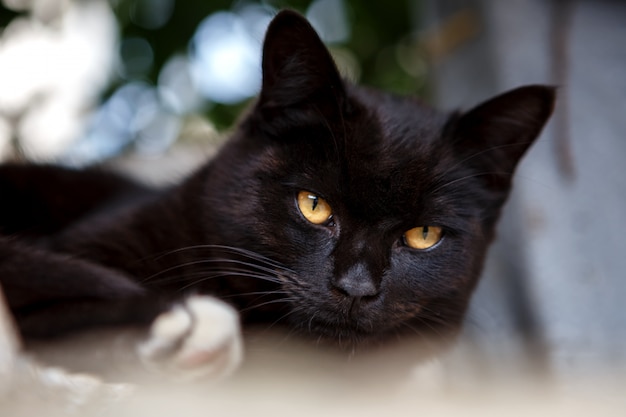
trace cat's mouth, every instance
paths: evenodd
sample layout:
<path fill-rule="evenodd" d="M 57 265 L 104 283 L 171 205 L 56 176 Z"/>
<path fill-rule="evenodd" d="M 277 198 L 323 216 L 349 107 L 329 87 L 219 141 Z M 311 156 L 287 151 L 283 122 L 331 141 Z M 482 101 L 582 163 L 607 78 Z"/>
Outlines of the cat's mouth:
<path fill-rule="evenodd" d="M 382 338 L 382 333 L 373 331 L 373 329 L 365 327 L 353 322 L 345 322 L 338 320 L 329 321 L 314 317 L 307 321 L 305 325 L 301 325 L 300 329 L 310 337 L 315 338 L 317 343 L 321 343 L 338 347 L 342 349 L 353 350 L 368 344 L 375 340 Z"/>
<path fill-rule="evenodd" d="M 422 303 L 398 304 L 389 305 L 363 300 L 356 301 L 347 299 L 339 305 L 334 305 L 332 309 L 327 305 L 318 305 L 316 309 L 311 308 L 291 315 L 291 322 L 303 335 L 314 339 L 317 343 L 335 347 L 352 352 L 378 346 L 389 340 L 401 339 L 406 337 L 423 340 L 434 341 L 453 339 L 458 330 L 459 322 L 454 314 L 438 313 L 426 300 Z"/>
<path fill-rule="evenodd" d="M 334 346 L 352 351 L 359 347 L 367 346 L 376 342 L 387 338 L 398 330 L 400 325 L 387 319 L 382 315 L 365 314 L 358 301 L 352 303 L 342 311 L 329 311 L 318 309 L 292 317 L 292 323 L 303 333 L 309 337 L 316 339 L 316 342 Z M 358 314 L 360 310 L 363 314 Z"/>

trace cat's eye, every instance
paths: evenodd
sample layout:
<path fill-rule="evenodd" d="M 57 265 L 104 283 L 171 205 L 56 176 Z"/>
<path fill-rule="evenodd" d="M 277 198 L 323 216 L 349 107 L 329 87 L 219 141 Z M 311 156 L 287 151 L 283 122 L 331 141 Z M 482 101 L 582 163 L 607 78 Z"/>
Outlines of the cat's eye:
<path fill-rule="evenodd" d="M 406 245 L 414 249 L 423 250 L 431 248 L 439 242 L 442 238 L 443 232 L 441 227 L 431 226 L 425 226 L 409 229 L 404 235 L 404 241 Z"/>
<path fill-rule="evenodd" d="M 332 218 L 332 210 L 329 204 L 322 198 L 308 191 L 302 191 L 298 193 L 297 200 L 298 207 L 303 216 L 310 222 L 317 225 L 325 224 Z"/>

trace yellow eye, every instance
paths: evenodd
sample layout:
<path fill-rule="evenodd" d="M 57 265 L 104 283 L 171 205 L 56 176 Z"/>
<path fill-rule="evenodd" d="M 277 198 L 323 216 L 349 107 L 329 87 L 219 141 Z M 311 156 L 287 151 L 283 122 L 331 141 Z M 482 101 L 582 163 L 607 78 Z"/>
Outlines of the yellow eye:
<path fill-rule="evenodd" d="M 440 241 L 442 237 L 442 230 L 440 227 L 432 226 L 426 226 L 422 227 L 418 227 L 411 229 L 404 234 L 404 240 L 407 246 L 415 249 L 424 250 L 432 247 Z"/>
<path fill-rule="evenodd" d="M 304 191 L 300 191 L 297 197 L 297 203 L 300 211 L 305 218 L 310 222 L 314 224 L 322 224 L 328 221 L 332 215 L 332 210 L 329 204 L 323 199 L 310 192 Z"/>

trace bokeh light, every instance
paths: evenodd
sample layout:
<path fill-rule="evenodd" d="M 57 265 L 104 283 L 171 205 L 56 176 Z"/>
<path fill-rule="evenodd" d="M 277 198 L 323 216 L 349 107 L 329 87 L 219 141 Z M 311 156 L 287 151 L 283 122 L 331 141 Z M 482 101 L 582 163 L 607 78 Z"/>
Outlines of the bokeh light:
<path fill-rule="evenodd" d="M 350 26 L 347 18 L 345 5 L 343 0 L 316 0 L 307 8 L 306 17 L 319 34 L 323 41 L 330 44 L 343 43 L 349 40 L 350 36 Z"/>
<path fill-rule="evenodd" d="M 193 79 L 197 87 L 207 99 L 219 103 L 231 104 L 239 102 L 254 95 L 259 91 L 261 82 L 260 61 L 260 40 L 255 38 L 245 25 L 244 21 L 238 14 L 231 12 L 219 12 L 209 16 L 199 25 L 191 44 L 191 71 Z M 269 22 L 270 16 L 268 12 L 267 21 Z"/>
<path fill-rule="evenodd" d="M 159 95 L 160 100 L 166 109 L 176 114 L 182 115 L 200 110 L 203 104 L 203 99 L 195 84 L 191 72 L 191 64 L 189 58 L 185 55 L 176 55 L 169 59 L 160 72 L 157 82 Z"/>
<path fill-rule="evenodd" d="M 44 12 L 40 2 L 17 2 L 13 7 L 31 14 L 16 15 L 1 34 L 0 53 L 0 155 L 48 160 L 74 165 L 84 165 L 114 157 L 126 151 L 148 154 L 163 153 L 179 139 L 188 120 L 202 114 L 212 129 L 230 126 L 249 100 L 258 93 L 261 83 L 261 46 L 267 25 L 279 8 L 291 7 L 306 15 L 330 49 L 342 74 L 350 79 L 376 85 L 394 83 L 402 88 L 423 74 L 420 62 L 403 56 L 409 49 L 407 6 L 395 2 L 384 7 L 364 6 L 356 0 L 248 1 L 177 2 L 173 0 L 94 0 L 87 2 L 76 0 L 49 0 Z M 30 37 L 28 42 L 12 43 L 11 36 L 27 31 Z M 380 18 L 383 12 L 402 18 L 402 23 Z M 370 67 L 382 72 L 372 78 Z M 54 42 L 67 38 L 62 48 Z"/>

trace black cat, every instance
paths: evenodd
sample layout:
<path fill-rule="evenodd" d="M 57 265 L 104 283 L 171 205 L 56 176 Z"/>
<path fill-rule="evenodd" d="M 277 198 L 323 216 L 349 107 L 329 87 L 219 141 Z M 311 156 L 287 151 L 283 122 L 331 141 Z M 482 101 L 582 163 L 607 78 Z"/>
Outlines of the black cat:
<path fill-rule="evenodd" d="M 441 114 L 417 100 L 355 86 L 342 80 L 327 49 L 305 19 L 291 11 L 279 12 L 269 27 L 263 49 L 263 82 L 260 97 L 215 159 L 175 187 L 164 190 L 150 189 L 114 174 L 93 170 L 76 171 L 57 167 L 8 164 L 0 167 L 0 281 L 22 334 L 27 338 L 57 335 L 81 329 L 114 324 L 147 324 L 177 301 L 196 293 L 216 295 L 237 308 L 244 322 L 286 323 L 293 329 L 350 347 L 404 333 L 441 336 L 453 335 L 459 327 L 479 275 L 502 206 L 508 196 L 515 167 L 551 115 L 555 94 L 550 86 L 527 86 L 502 94 L 465 113 Z"/>

